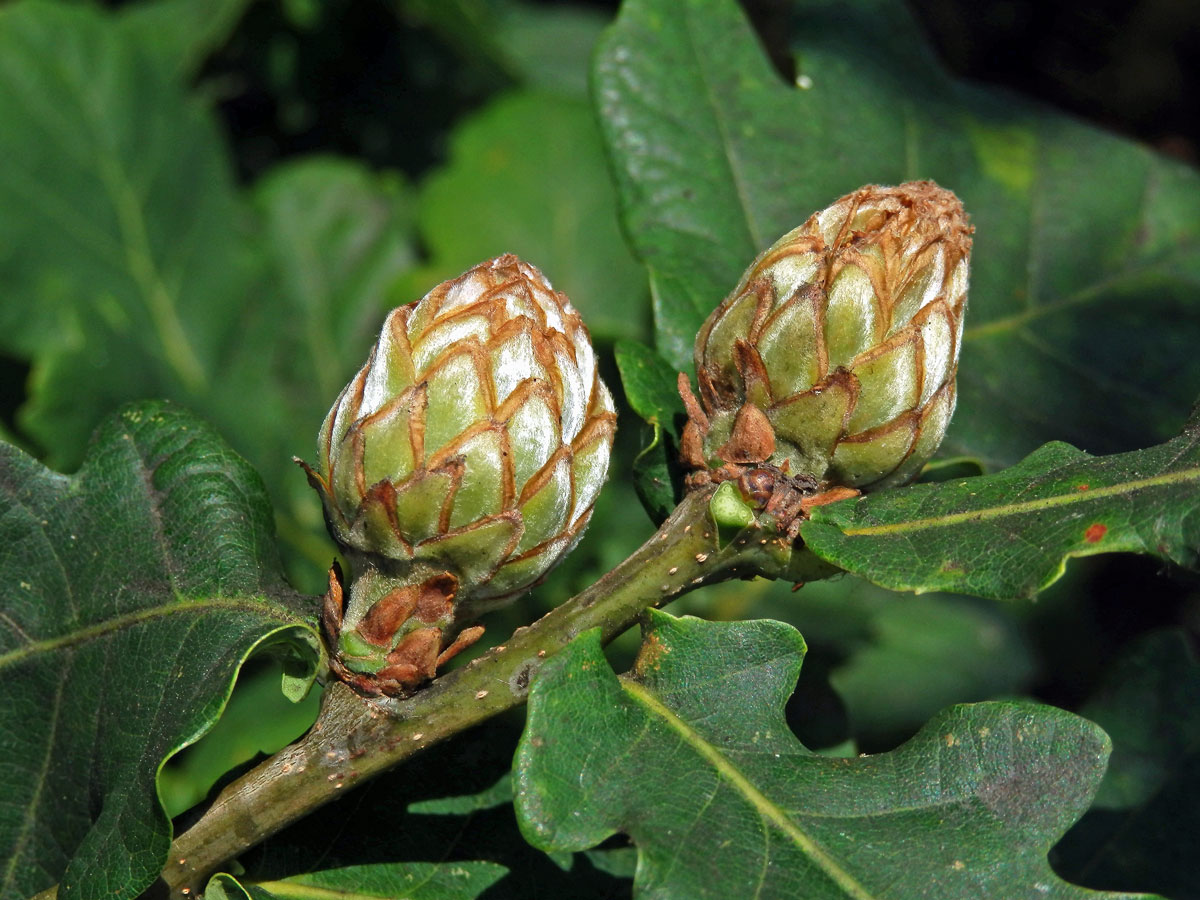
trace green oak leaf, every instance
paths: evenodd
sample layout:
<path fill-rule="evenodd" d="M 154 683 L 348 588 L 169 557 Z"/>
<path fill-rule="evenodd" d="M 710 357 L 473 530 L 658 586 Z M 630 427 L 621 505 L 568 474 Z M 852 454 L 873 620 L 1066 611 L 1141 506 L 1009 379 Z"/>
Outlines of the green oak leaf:
<path fill-rule="evenodd" d="M 87 375 L 72 384 L 70 421 L 48 415 L 35 400 L 22 413 L 21 423 L 50 449 L 55 462 L 77 463 L 80 447 L 117 392 L 127 399 L 130 384 L 154 384 L 158 393 L 200 395 L 211 388 L 255 270 L 243 247 L 246 225 L 212 115 L 201 104 L 186 97 L 173 74 L 114 19 L 91 7 L 24 1 L 0 8 L 0 159 L 0 278 L 6 297 L 0 312 L 0 343 L 8 353 L 35 360 L 33 383 L 35 394 L 54 378 L 40 354 L 51 347 L 55 358 L 84 357 Z M 111 378 L 96 377 L 111 368 Z"/>
<path fill-rule="evenodd" d="M 814 509 L 800 533 L 808 548 L 825 560 L 892 590 L 951 591 L 998 599 L 1030 597 L 1062 576 L 1068 558 L 1123 551 L 1148 554 L 1194 569 L 1200 559 L 1200 413 L 1196 414 L 1179 437 L 1153 448 L 1096 458 L 1063 442 L 1044 445 L 1018 464 L 995 474 L 887 491 Z"/>
<path fill-rule="evenodd" d="M 668 428 L 655 424 L 652 428 L 650 440 L 629 466 L 638 498 L 653 521 L 658 524 L 665 520 L 675 508 L 683 490 L 683 474 L 678 462 L 679 452 L 672 432 Z"/>
<path fill-rule="evenodd" d="M 208 900 L 271 900 L 272 896 L 267 891 L 252 884 L 243 884 L 235 877 L 227 873 L 218 873 L 208 880 L 203 896 Z"/>
<path fill-rule="evenodd" d="M 933 593 L 917 597 L 887 590 L 851 575 L 806 582 L 799 592 L 787 581 L 728 582 L 680 597 L 672 611 L 717 620 L 776 619 L 792 625 L 803 634 L 807 647 L 802 678 L 790 702 L 789 721 L 804 745 L 823 752 L 851 738 L 858 747 L 870 750 L 888 749 L 911 737 L 928 719 L 949 705 L 1024 696 L 1045 674 L 1036 654 L 1028 618 L 1034 609 L 1024 604 L 1002 604 L 969 596 Z M 1054 607 L 1053 596 L 1040 608 Z"/>
<path fill-rule="evenodd" d="M 492 785 L 476 793 L 463 795 L 422 800 L 409 804 L 408 809 L 410 813 L 430 815 L 465 815 L 481 810 L 491 809 L 512 803 L 512 787 L 511 772 L 506 772 Z"/>
<path fill-rule="evenodd" d="M 421 188 L 419 225 L 431 258 L 429 267 L 414 280 L 423 286 L 411 299 L 441 280 L 456 276 L 479 261 L 510 251 L 538 266 L 556 288 L 569 296 L 596 338 L 639 337 L 645 330 L 646 275 L 630 254 L 619 229 L 616 196 L 610 180 L 600 135 L 587 102 L 530 90 L 504 95 L 458 125 L 451 139 L 450 164 L 432 174 Z"/>
<path fill-rule="evenodd" d="M 103 416 L 125 402 L 147 396 L 168 397 L 202 413 L 263 473 L 275 502 L 292 572 L 316 589 L 331 558 L 317 501 L 289 461 L 293 455 L 310 456 L 319 424 L 338 393 L 364 359 L 388 308 L 397 303 L 393 283 L 414 264 L 414 200 L 401 176 L 372 172 L 358 162 L 322 157 L 281 164 L 247 194 L 238 191 L 212 109 L 183 91 L 175 55 L 154 50 L 156 6 L 142 4 L 111 15 L 89 7 L 22 1 L 0 11 L 0 198 L 0 351 L 33 363 L 28 395 L 17 421 L 53 467 L 78 466 L 88 435 Z M 208 11 L 208 26 L 237 13 L 232 0 Z M 309 573 L 295 563 L 296 549 L 314 562 Z"/>
<path fill-rule="evenodd" d="M 260 478 L 205 422 L 169 404 L 148 402 L 127 407 L 99 429 L 81 469 L 73 477 L 54 473 L 10 445 L 0 445 L 0 675 L 0 754 L 6 761 L 0 783 L 5 802 L 0 819 L 0 898 L 25 898 L 58 883 L 59 900 L 134 898 L 154 881 L 165 862 L 172 831 L 156 792 L 155 777 L 165 759 L 203 735 L 219 717 L 241 665 L 252 652 L 269 648 L 286 659 L 285 688 L 299 698 L 313 678 L 317 635 L 309 623 L 315 602 L 294 594 L 282 579 L 274 541 L 270 507 Z"/>
<path fill-rule="evenodd" d="M 632 467 L 635 486 L 644 506 L 654 521 L 661 522 L 670 515 L 681 495 L 683 474 L 678 462 L 678 452 L 674 436 L 679 429 L 675 425 L 684 414 L 684 408 L 674 382 L 675 372 L 656 351 L 635 340 L 621 340 L 616 343 L 614 354 L 627 400 L 631 408 L 653 428 L 652 440 L 634 460 Z"/>
<path fill-rule="evenodd" d="M 921 723 L 950 703 L 1020 695 L 1032 683 L 1036 662 L 1031 647 L 1007 613 L 1013 608 L 971 598 L 938 594 L 907 598 L 863 584 L 860 591 L 880 604 L 866 624 L 867 634 L 852 643 L 848 656 L 831 671 L 830 683 L 844 703 L 855 737 L 875 746 L 899 736 L 908 736 Z M 806 630 L 810 643 L 816 642 Z"/>
<path fill-rule="evenodd" d="M 929 897 L 1106 897 L 1068 884 L 1052 874 L 1045 852 L 1087 806 L 1103 772 L 1110 744 L 1101 729 L 1067 712 L 1029 703 L 990 703 L 952 707 L 935 717 L 912 740 L 890 753 L 848 759 L 817 756 L 804 748 L 789 729 L 782 711 L 797 678 L 805 642 L 791 626 L 771 621 L 712 623 L 650 611 L 642 651 L 630 675 L 617 677 L 607 663 L 595 631 L 584 635 L 544 665 L 531 691 L 527 726 L 517 753 L 515 782 L 519 820 L 528 840 L 545 850 L 583 850 L 620 831 L 636 842 L 640 856 L 634 891 L 640 897 L 924 898 Z"/>
<path fill-rule="evenodd" d="M 593 92 L 618 184 L 627 236 L 651 272 L 658 350 L 678 369 L 688 368 L 695 330 L 760 251 L 811 215 L 860 185 L 931 178 L 960 195 L 976 228 L 970 296 L 959 374 L 959 408 L 942 453 L 980 459 L 991 468 L 1009 464 L 1047 440 L 1066 439 L 1095 453 L 1128 450 L 1176 432 L 1200 383 L 1200 314 L 1200 176 L 1144 148 L 1012 95 L 955 82 L 936 64 L 905 6 L 892 0 L 801 0 L 794 5 L 797 83 L 787 84 L 772 67 L 734 0 L 630 0 L 597 46 Z"/>
<path fill-rule="evenodd" d="M 1092 809 L 1063 839 L 1055 849 L 1055 868 L 1065 876 L 1093 887 L 1153 889 L 1178 900 L 1200 897 L 1200 872 L 1195 859 L 1195 835 L 1200 832 L 1200 666 L 1184 632 L 1160 631 L 1137 638 L 1114 664 L 1099 691 L 1079 711 L 1111 734 L 1113 755 Z"/>
<path fill-rule="evenodd" d="M 492 75 L 500 74 L 516 84 L 584 99 L 588 89 L 588 64 L 593 47 L 608 19 L 602 11 L 575 4 L 559 6 L 503 0 L 401 0 L 400 6 L 406 16 L 419 18 L 459 53 L 464 63 Z"/>
<path fill-rule="evenodd" d="M 480 896 L 508 872 L 505 867 L 485 860 L 441 863 L 393 863 L 371 864 L 321 870 L 280 880 L 257 882 L 236 879 L 228 874 L 219 874 L 210 879 L 204 895 L 209 900 L 309 900 L 366 900 L 371 897 L 380 900 L 471 900 Z"/>
<path fill-rule="evenodd" d="M 252 0 L 142 0 L 122 7 L 120 13 L 121 27 L 128 31 L 147 51 L 161 56 L 163 65 L 175 69 L 182 77 L 191 77 L 203 64 L 208 55 L 227 42 Z"/>
<path fill-rule="evenodd" d="M 641 343 L 633 340 L 621 340 L 615 345 L 615 357 L 627 399 L 633 411 L 650 424 L 672 428 L 676 417 L 685 414 L 680 395 L 673 381 L 677 373 L 657 352 Z"/>

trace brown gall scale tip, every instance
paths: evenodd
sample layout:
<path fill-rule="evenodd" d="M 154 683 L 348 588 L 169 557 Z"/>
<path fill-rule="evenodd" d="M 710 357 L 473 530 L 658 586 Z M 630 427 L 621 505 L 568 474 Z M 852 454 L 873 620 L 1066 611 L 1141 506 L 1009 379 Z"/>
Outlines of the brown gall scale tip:
<path fill-rule="evenodd" d="M 892 187 L 869 185 L 843 197 L 784 236 L 755 260 L 734 290 L 707 319 L 694 344 L 699 399 L 683 374 L 678 384 L 689 419 L 680 443 L 690 488 L 727 480 L 736 481 L 748 502 L 788 521 L 831 499 L 902 484 L 914 478 L 939 446 L 954 408 L 956 372 L 965 310 L 972 228 L 956 195 L 931 182 L 919 181 Z"/>
<path fill-rule="evenodd" d="M 573 306 L 534 266 L 506 253 L 435 287 L 423 299 L 391 311 L 365 365 L 340 394 L 318 434 L 318 466 L 302 466 L 321 498 L 328 527 L 356 574 L 343 599 L 341 574 L 332 571 L 323 620 L 338 675 L 366 693 L 406 694 L 435 673 L 437 667 L 478 637 L 482 628 L 461 629 L 484 612 L 503 606 L 535 585 L 581 538 L 606 473 L 617 419 L 609 392 L 600 378 L 587 330 Z"/>

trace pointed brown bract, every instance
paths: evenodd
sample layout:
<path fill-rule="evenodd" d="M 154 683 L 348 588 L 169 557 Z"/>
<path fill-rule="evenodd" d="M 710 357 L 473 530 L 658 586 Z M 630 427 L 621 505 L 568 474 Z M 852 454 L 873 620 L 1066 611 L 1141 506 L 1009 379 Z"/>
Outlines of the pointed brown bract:
<path fill-rule="evenodd" d="M 695 421 L 688 420 L 684 428 L 680 444 L 680 458 L 685 465 L 695 469 L 702 470 L 707 466 L 703 451 L 703 439 L 700 431 Z"/>
<path fill-rule="evenodd" d="M 485 630 L 483 626 L 473 626 L 462 631 L 455 639 L 453 643 L 438 655 L 436 664 L 439 668 L 455 656 L 475 643 L 481 638 Z"/>
<path fill-rule="evenodd" d="M 422 681 L 432 678 L 435 674 L 441 639 L 441 629 L 429 627 L 410 631 L 401 642 L 387 657 L 388 665 L 376 674 L 382 682 L 392 678 L 410 689 Z"/>
<path fill-rule="evenodd" d="M 441 573 L 419 585 L 415 614 L 417 619 L 427 624 L 439 623 L 453 612 L 453 602 L 458 586 L 458 580 L 448 573 Z"/>
<path fill-rule="evenodd" d="M 338 638 L 340 634 L 344 611 L 344 596 L 342 584 L 342 572 L 338 561 L 333 561 L 328 574 L 328 589 L 323 598 L 321 617 L 322 630 L 328 646 L 336 648 Z"/>
<path fill-rule="evenodd" d="M 390 647 L 395 636 L 401 625 L 411 616 L 417 605 L 419 586 L 415 585 L 394 589 L 373 605 L 357 626 L 358 633 L 368 642 L 380 647 Z"/>
<path fill-rule="evenodd" d="M 328 494 L 328 485 L 322 476 L 311 467 L 303 460 L 298 457 L 293 457 L 292 461 L 303 469 L 306 475 L 307 480 L 310 486 L 321 494 Z"/>
<path fill-rule="evenodd" d="M 686 374 L 681 372 L 677 378 L 677 388 L 690 421 L 696 424 L 701 434 L 706 434 L 709 429 L 709 421 L 702 408 L 700 403 L 692 392 L 690 384 Z"/>
<path fill-rule="evenodd" d="M 730 439 L 716 451 L 720 457 L 728 462 L 741 463 L 762 463 L 767 461 L 775 452 L 775 441 L 774 430 L 767 416 L 751 402 L 746 402 L 736 412 Z"/>
<path fill-rule="evenodd" d="M 733 344 L 733 357 L 736 370 L 740 376 L 744 391 L 744 398 L 752 402 L 770 403 L 769 373 L 758 351 L 748 340 L 738 338 Z"/>
<path fill-rule="evenodd" d="M 807 496 L 801 501 L 801 507 L 803 514 L 807 516 L 813 508 L 860 496 L 861 492 L 856 489 L 838 486 L 823 492 Z"/>
<path fill-rule="evenodd" d="M 410 662 L 404 661 L 392 664 L 381 669 L 371 677 L 370 682 L 372 689 L 372 693 L 379 693 L 389 696 L 402 697 L 408 695 L 419 685 L 433 675 L 423 671 L 419 666 Z"/>

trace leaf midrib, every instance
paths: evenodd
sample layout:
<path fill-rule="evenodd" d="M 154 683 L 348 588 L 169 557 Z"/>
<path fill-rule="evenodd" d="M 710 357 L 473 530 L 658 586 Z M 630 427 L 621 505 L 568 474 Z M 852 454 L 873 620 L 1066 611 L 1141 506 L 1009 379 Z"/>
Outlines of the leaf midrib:
<path fill-rule="evenodd" d="M 78 105 L 78 111 L 92 131 L 93 157 L 80 157 L 59 129 L 48 126 L 36 103 L 22 103 L 63 151 L 66 157 L 98 181 L 111 204 L 120 230 L 120 242 L 100 230 L 68 204 L 53 204 L 54 196 L 50 190 L 33 190 L 13 179 L 5 179 L 8 186 L 34 201 L 47 200 L 38 207 L 88 247 L 96 251 L 106 263 L 124 271 L 133 281 L 149 314 L 166 362 L 187 389 L 199 393 L 208 386 L 208 376 L 179 316 L 176 296 L 168 287 L 153 255 L 144 210 L 133 187 L 128 168 L 111 151 L 102 126 L 107 112 L 95 107 L 95 98 L 77 82 L 76 73 L 55 59 L 47 71 L 58 80 L 61 87 Z M 10 95 L 19 103 L 27 99 L 14 89 Z M 21 47 L 31 53 L 33 48 Z"/>
<path fill-rule="evenodd" d="M 1059 494 L 1037 499 L 900 522 L 845 528 L 837 526 L 846 536 L 894 534 L 996 519 L 1080 503 L 1086 503 L 1112 496 L 1127 495 L 1142 490 L 1200 479 L 1200 466 L 1160 475 L 1067 494 Z M 836 524 L 827 521 L 819 524 Z M 1047 473 L 1052 478 L 1056 473 Z"/>
<path fill-rule="evenodd" d="M 106 149 L 98 155 L 97 173 L 113 207 L 119 225 L 128 271 L 139 289 L 167 363 L 189 391 L 200 394 L 208 387 L 208 376 L 189 338 L 178 313 L 177 297 L 166 284 L 151 247 L 144 210 L 133 188 L 125 165 Z"/>
<path fill-rule="evenodd" d="M 969 325 L 965 328 L 963 338 L 964 343 L 1010 333 L 1022 326 L 1049 315 L 1066 311 L 1073 307 L 1103 300 L 1113 291 L 1130 281 L 1137 282 L 1158 274 L 1160 270 L 1169 271 L 1196 251 L 1194 246 L 1180 246 L 1177 251 L 1148 261 L 1137 261 L 1098 280 L 1080 287 L 1070 293 L 1047 302 L 1031 305 L 1019 311 L 973 326 Z"/>
<path fill-rule="evenodd" d="M 752 254 L 757 254 L 763 247 L 761 231 L 756 222 L 745 182 L 729 130 L 723 114 L 724 105 L 718 102 L 709 79 L 710 68 L 702 62 L 695 36 L 691 8 L 682 13 L 683 29 L 691 56 L 704 88 L 704 97 L 712 115 L 712 119 L 720 138 L 720 143 L 749 240 Z"/>
<path fill-rule="evenodd" d="M 873 900 L 873 895 L 795 823 L 788 817 L 787 813 L 765 795 L 729 760 L 641 684 L 629 678 L 620 677 L 621 688 L 638 703 L 663 721 L 710 764 L 762 817 L 776 826 L 834 882 L 853 900 Z"/>
<path fill-rule="evenodd" d="M 177 614 L 198 614 L 218 610 L 234 610 L 275 617 L 283 624 L 306 626 L 305 622 L 281 608 L 267 605 L 262 598 L 208 598 L 202 599 L 178 598 L 172 601 L 143 609 L 71 631 L 64 634 L 31 642 L 0 655 L 0 670 L 40 653 L 46 653 L 78 645 L 145 622 Z"/>

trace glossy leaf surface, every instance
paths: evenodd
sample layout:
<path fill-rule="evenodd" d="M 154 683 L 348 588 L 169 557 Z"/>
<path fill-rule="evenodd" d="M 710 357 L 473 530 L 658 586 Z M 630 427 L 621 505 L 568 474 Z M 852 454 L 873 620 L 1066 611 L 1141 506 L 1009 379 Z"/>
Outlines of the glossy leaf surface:
<path fill-rule="evenodd" d="M 1186 567 L 1195 567 L 1200 553 L 1200 417 L 1196 417 L 1178 438 L 1146 450 L 1097 458 L 1061 442 L 1045 445 L 1020 463 L 996 474 L 884 492 L 818 508 L 800 532 L 808 547 L 822 557 L 883 586 L 898 590 L 947 590 L 1000 599 L 1032 596 L 1058 578 L 1070 557 L 1122 551 L 1150 554 Z"/>
<path fill-rule="evenodd" d="M 595 635 L 589 633 L 544 666 L 532 690 L 527 728 L 518 751 L 515 782 L 521 827 L 529 840 L 546 850 L 581 850 L 622 831 L 632 838 L 641 853 L 634 891 L 640 897 L 802 896 L 816 898 L 975 896 L 1018 898 L 1096 896 L 1055 878 L 1045 858 L 1048 848 L 1083 811 L 1103 772 L 1109 743 L 1100 729 L 1066 712 L 1026 703 L 994 703 L 954 707 L 933 718 L 914 739 L 891 753 L 850 759 L 815 756 L 796 740 L 781 713 L 799 671 L 805 645 L 796 630 L 777 622 L 710 623 L 653 612 L 633 674 L 617 678 L 608 666 Z"/>
<path fill-rule="evenodd" d="M 312 679 L 316 635 L 308 624 L 309 604 L 285 587 L 275 549 L 270 507 L 258 475 L 199 419 L 168 404 L 146 403 L 126 408 L 101 428 L 80 471 L 72 477 L 56 474 L 9 445 L 0 445 L 0 543 L 5 549 L 0 559 L 0 751 L 6 761 L 0 781 L 5 801 L 0 819 L 0 897 L 22 899 L 58 883 L 60 900 L 135 897 L 154 881 L 166 858 L 171 829 L 156 794 L 155 775 L 163 760 L 207 731 L 222 711 L 241 663 L 255 650 L 270 647 L 288 659 L 284 684 L 297 697 Z"/>
<path fill-rule="evenodd" d="M 853 4 L 816 0 L 794 4 L 797 84 L 785 84 L 763 53 L 744 15 L 732 0 L 631 0 L 599 44 L 595 70 L 596 102 L 618 181 L 627 233 L 652 274 L 658 350 L 678 369 L 690 368 L 695 331 L 758 253 L 818 209 L 863 184 L 930 178 L 959 194 L 976 228 L 971 285 L 959 377 L 959 408 L 941 453 L 976 457 L 992 468 L 1009 464 L 1048 440 L 1065 439 L 1096 453 L 1128 450 L 1177 431 L 1200 384 L 1200 317 L 1195 313 L 1200 277 L 1200 178 L 1191 170 L 1138 146 L 1011 95 L 954 82 L 936 63 L 903 4 L 873 0 Z"/>

